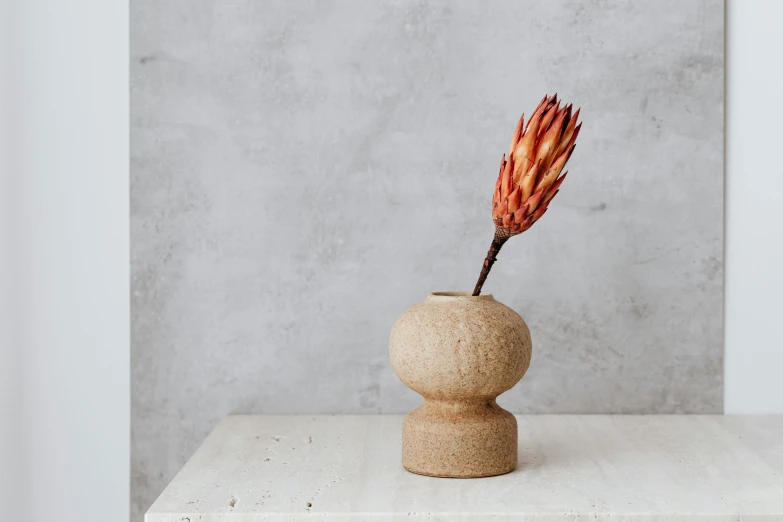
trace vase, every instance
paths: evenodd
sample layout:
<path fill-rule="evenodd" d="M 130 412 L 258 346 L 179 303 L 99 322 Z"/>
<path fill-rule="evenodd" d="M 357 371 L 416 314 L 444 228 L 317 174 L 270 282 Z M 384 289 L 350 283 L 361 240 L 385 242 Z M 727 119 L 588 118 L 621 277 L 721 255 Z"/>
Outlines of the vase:
<path fill-rule="evenodd" d="M 496 403 L 497 396 L 510 389 L 522 378 L 530 364 L 532 344 L 528 326 L 518 314 L 489 295 L 472 296 L 461 292 L 437 292 L 405 311 L 393 325 L 389 346 L 391 365 L 402 382 L 424 398 L 424 404 L 404 417 L 402 431 L 402 465 L 410 472 L 427 476 L 468 478 L 498 475 L 512 471 L 517 466 L 517 423 L 515 417 Z"/>

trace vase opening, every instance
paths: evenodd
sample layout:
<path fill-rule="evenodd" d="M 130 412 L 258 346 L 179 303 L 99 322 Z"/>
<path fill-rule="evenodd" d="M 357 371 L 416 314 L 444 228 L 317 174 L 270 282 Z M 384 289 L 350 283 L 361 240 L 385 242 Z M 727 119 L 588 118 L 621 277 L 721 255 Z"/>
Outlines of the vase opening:
<path fill-rule="evenodd" d="M 440 291 L 438 292 L 432 292 L 427 299 L 440 301 L 455 300 L 462 300 L 466 299 L 471 300 L 494 300 L 492 294 L 482 294 L 478 296 L 474 296 L 469 292 Z"/>

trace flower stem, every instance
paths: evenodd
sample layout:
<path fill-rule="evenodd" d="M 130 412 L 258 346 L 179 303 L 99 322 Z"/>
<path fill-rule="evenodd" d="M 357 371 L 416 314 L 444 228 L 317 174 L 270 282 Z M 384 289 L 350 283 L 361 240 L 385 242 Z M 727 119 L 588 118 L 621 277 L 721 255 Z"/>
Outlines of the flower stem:
<path fill-rule="evenodd" d="M 500 230 L 496 229 L 495 234 L 488 252 L 483 264 L 481 272 L 472 295 L 476 296 L 480 295 L 484 283 L 494 263 L 501 248 L 510 236 L 501 232 Z"/>

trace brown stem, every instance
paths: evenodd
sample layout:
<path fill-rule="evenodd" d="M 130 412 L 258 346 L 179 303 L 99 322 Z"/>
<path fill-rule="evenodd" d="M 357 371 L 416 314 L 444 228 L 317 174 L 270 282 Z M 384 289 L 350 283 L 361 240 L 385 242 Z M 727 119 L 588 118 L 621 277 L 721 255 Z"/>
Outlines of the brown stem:
<path fill-rule="evenodd" d="M 495 261 L 500 250 L 509 237 L 509 236 L 496 229 L 495 234 L 487 255 L 484 261 L 480 275 L 472 295 L 476 296 L 480 295 L 484 283 Z"/>

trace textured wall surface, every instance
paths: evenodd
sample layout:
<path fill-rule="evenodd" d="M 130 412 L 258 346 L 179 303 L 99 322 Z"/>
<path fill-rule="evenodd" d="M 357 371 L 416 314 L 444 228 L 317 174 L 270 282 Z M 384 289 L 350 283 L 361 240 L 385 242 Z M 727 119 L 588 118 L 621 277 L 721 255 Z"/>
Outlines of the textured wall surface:
<path fill-rule="evenodd" d="M 131 0 L 132 454 L 133 517 L 136 522 L 221 416 L 231 412 L 406 412 L 421 400 L 397 380 L 388 363 L 387 338 L 396 316 L 433 290 L 471 289 L 491 239 L 490 201 L 499 163 L 520 112 L 530 113 L 546 91 L 581 105 L 584 126 L 562 191 L 538 225 L 506 245 L 484 289 L 523 315 L 532 331 L 534 354 L 528 375 L 498 402 L 515 412 L 722 412 L 723 5 L 721 1 L 371 2 L 363 1 Z"/>

